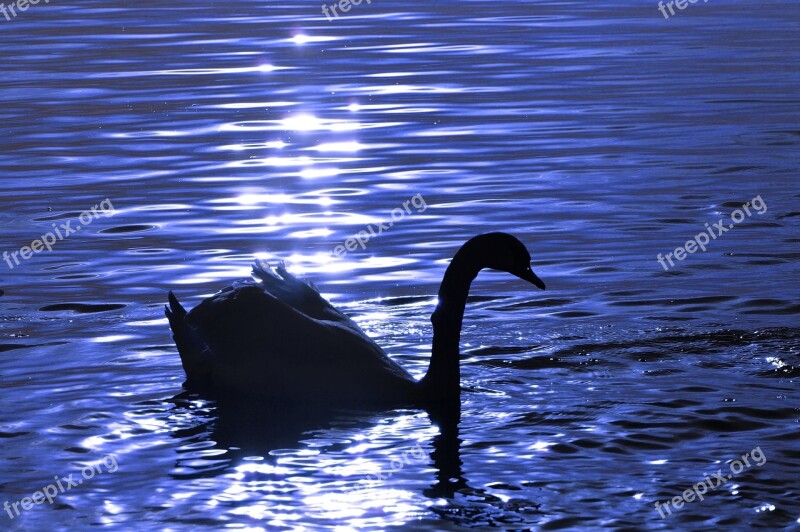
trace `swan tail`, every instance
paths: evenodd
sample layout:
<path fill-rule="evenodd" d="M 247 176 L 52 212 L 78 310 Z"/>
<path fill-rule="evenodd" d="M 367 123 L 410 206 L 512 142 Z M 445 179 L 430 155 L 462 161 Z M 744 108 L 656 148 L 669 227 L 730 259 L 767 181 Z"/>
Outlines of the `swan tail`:
<path fill-rule="evenodd" d="M 182 321 L 187 313 L 172 291 L 169 291 L 168 298 L 169 302 L 169 306 L 165 306 L 165 314 L 174 333 L 176 329 L 175 324 Z"/>
<path fill-rule="evenodd" d="M 210 369 L 211 354 L 209 348 L 202 342 L 188 325 L 185 320 L 188 313 L 171 290 L 168 295 L 169 305 L 165 307 L 165 314 L 168 320 L 187 378 L 183 385 L 188 389 L 201 389 L 210 383 L 211 373 Z"/>

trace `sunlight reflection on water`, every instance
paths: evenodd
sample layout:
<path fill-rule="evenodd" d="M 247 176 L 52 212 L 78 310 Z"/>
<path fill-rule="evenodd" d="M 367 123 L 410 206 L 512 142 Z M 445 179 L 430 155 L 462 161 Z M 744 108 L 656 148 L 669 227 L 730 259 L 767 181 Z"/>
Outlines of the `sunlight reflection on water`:
<path fill-rule="evenodd" d="M 686 508 L 668 525 L 777 528 L 797 520 L 796 465 L 786 440 L 796 422 L 797 304 L 790 289 L 797 271 L 796 86 L 790 1 L 704 6 L 673 21 L 660 20 L 653 6 L 590 2 L 408 3 L 377 2 L 330 23 L 314 7 L 292 2 L 271 6 L 249 1 L 157 7 L 50 5 L 2 27 L 17 47 L 3 58 L 8 82 L 0 96 L 6 139 L 0 158 L 7 204 L 0 212 L 3 251 L 13 252 L 107 196 L 118 211 L 11 270 L 0 261 L 0 368 L 8 407 L 0 410 L 1 458 L 13 466 L 0 487 L 9 502 L 28 496 L 53 477 L 113 451 L 120 468 L 20 517 L 19 526 L 42 530 L 56 522 L 162 529 L 198 525 L 260 529 L 385 528 L 397 524 L 437 530 L 461 526 L 658 528 L 651 503 L 679 492 L 710 467 L 760 443 L 771 458 L 763 470 L 742 478 L 723 495 Z M 482 272 L 474 284 L 462 335 L 464 411 L 457 431 L 419 411 L 344 414 L 323 420 L 253 404 L 237 410 L 182 393 L 183 373 L 162 310 L 170 288 L 189 306 L 249 273 L 253 260 L 284 261 L 291 272 L 309 278 L 417 378 L 426 372 L 438 283 L 453 253 L 468 236 L 494 230 L 511 231 L 527 244 L 548 291 L 533 293 L 505 274 Z M 770 210 L 669 273 L 654 260 L 757 193 L 763 195 Z M 363 230 L 391 220 L 392 211 L 417 194 L 428 203 L 341 257 L 333 251 Z M 398 461 L 417 444 L 425 458 Z M 390 478 L 361 482 L 389 470 Z"/>

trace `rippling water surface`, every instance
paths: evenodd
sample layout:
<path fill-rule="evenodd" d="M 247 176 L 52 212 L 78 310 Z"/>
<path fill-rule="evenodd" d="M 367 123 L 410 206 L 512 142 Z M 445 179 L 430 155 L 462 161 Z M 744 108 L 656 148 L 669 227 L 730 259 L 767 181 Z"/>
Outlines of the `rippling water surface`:
<path fill-rule="evenodd" d="M 0 244 L 9 255 L 65 223 L 74 232 L 26 260 L 0 262 L 0 424 L 3 501 L 19 501 L 70 473 L 83 482 L 32 508 L 0 511 L 3 528 L 39 530 L 48 527 L 334 529 L 581 528 L 783 528 L 800 527 L 800 342 L 798 292 L 800 97 L 800 9 L 794 0 L 695 3 L 666 20 L 651 1 L 371 2 L 328 22 L 314 3 L 231 0 L 166 4 L 75 0 L 36 4 L 0 25 L 3 46 Z M 320 420 L 286 408 L 227 406 L 182 393 L 183 372 L 161 309 L 171 288 L 190 306 L 247 272 L 254 257 L 286 261 L 290 270 L 311 280 L 417 377 L 427 370 L 434 298 L 447 261 L 468 237 L 491 230 L 511 231 L 527 244 L 548 291 L 539 292 L 504 274 L 483 272 L 473 285 L 462 338 L 463 413 L 457 426 L 432 420 L 425 411 L 347 412 Z M 653 504 L 670 499 L 757 448 L 765 459 L 662 519 Z M 666 271 L 657 260 L 721 220 L 733 227 Z M 336 248 L 368 226 L 381 233 L 351 250 Z M 735 214 L 747 201 L 764 209 Z"/>

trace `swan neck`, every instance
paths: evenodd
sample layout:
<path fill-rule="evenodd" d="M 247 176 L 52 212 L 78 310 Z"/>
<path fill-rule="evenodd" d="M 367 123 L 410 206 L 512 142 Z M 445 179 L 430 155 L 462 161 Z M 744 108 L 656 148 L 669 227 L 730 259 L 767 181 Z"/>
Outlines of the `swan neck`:
<path fill-rule="evenodd" d="M 433 328 L 432 355 L 429 369 L 424 379 L 428 394 L 437 400 L 458 399 L 460 395 L 460 379 L 459 344 L 464 312 L 471 283 L 482 267 L 468 248 L 462 248 L 451 262 L 446 271 L 439 290 L 437 307 L 431 317 Z"/>

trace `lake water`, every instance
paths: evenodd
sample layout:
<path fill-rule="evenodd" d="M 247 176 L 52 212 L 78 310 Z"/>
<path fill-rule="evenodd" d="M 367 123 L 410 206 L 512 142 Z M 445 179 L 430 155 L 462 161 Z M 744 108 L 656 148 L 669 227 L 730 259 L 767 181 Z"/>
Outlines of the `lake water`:
<path fill-rule="evenodd" d="M 800 526 L 800 308 L 798 148 L 800 144 L 800 8 L 795 0 L 697 2 L 665 19 L 655 1 L 364 2 L 329 22 L 316 2 L 187 1 L 171 4 L 53 0 L 0 19 L 3 50 L 0 244 L 9 257 L 0 262 L 1 497 L 11 505 L 62 481 L 53 502 L 0 510 L 2 529 L 149 529 L 380 530 L 396 525 L 408 530 L 495 529 L 787 529 Z M 285 260 L 290 270 L 314 283 L 417 377 L 427 370 L 434 298 L 448 259 L 469 236 L 493 230 L 510 232 L 526 243 L 547 290 L 543 293 L 503 273 L 483 272 L 473 284 L 462 337 L 463 408 L 459 425 L 437 423 L 425 411 L 349 412 L 318 419 L 287 408 L 223 408 L 201 397 L 182 395 L 183 371 L 162 311 L 169 288 L 189 307 L 247 273 L 254 257 Z M 673 502 L 663 520 L 656 507 L 720 472 L 731 475 L 700 499 Z M 348 237 L 381 223 L 387 228 L 361 246 L 333 255 Z M 58 227 L 62 237 L 36 254 L 20 249 Z M 691 253 L 675 252 L 698 235 Z"/>

